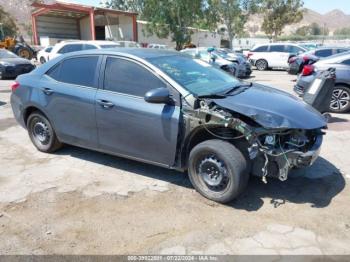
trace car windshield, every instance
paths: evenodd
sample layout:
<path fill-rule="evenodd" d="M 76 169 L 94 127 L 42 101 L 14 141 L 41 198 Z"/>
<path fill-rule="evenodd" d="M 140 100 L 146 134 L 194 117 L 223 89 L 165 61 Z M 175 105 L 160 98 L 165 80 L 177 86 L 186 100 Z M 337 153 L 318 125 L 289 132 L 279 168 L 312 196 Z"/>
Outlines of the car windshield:
<path fill-rule="evenodd" d="M 224 93 L 236 86 L 240 86 L 240 81 L 230 75 L 219 69 L 214 68 L 213 66 L 198 59 L 193 59 L 187 56 L 181 55 L 176 55 L 172 56 L 165 56 L 148 58 L 147 60 L 161 70 L 194 95 L 199 96 L 204 96 Z"/>
<path fill-rule="evenodd" d="M 5 58 L 17 58 L 17 56 L 11 52 L 6 50 L 0 50 L 0 59 Z"/>

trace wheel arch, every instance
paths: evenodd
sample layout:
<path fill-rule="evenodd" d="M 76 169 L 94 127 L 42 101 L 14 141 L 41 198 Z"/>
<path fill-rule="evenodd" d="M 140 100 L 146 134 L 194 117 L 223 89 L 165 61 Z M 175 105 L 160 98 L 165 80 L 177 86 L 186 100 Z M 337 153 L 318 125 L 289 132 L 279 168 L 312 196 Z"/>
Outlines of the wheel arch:
<path fill-rule="evenodd" d="M 216 136 L 208 132 L 208 130 L 212 132 L 215 127 L 211 127 L 205 128 L 200 126 L 192 130 L 190 134 L 188 134 L 184 141 L 180 156 L 181 158 L 181 166 L 184 170 L 188 168 L 188 160 L 191 150 L 197 145 L 205 141 L 213 139 L 221 139 Z M 240 143 L 247 143 L 247 141 L 243 138 L 235 140 L 223 139 L 220 140 L 225 141 L 227 141 L 237 146 L 239 142 Z M 236 130 L 231 129 L 236 132 L 238 136 L 244 135 L 243 134 Z"/>

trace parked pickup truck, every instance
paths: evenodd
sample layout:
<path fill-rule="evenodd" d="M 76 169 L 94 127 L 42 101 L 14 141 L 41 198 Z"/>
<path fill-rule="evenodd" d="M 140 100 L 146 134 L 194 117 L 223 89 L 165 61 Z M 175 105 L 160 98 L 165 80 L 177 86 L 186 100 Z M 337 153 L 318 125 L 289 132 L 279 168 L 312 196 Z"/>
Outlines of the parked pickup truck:
<path fill-rule="evenodd" d="M 205 62 L 174 51 L 147 49 L 96 49 L 63 55 L 46 63 L 32 72 L 18 77 L 12 88 L 11 103 L 15 117 L 20 124 L 28 130 L 29 137 L 38 150 L 49 153 L 56 151 L 64 144 L 70 144 L 182 171 L 188 171 L 189 177 L 196 190 L 209 199 L 223 203 L 230 201 L 239 195 L 247 185 L 250 174 L 261 177 L 266 183 L 267 176 L 277 178 L 283 181 L 287 179 L 289 170 L 310 165 L 314 162 L 319 153 L 326 124 L 324 117 L 312 108 L 291 95 L 266 86 L 243 82 Z"/>

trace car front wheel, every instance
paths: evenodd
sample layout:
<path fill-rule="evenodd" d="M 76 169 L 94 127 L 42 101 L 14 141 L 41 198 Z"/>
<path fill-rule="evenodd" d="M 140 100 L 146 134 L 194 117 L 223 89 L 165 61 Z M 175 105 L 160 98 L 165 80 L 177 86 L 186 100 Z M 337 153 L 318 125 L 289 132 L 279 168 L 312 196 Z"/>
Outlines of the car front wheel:
<path fill-rule="evenodd" d="M 331 101 L 330 106 L 330 111 L 336 113 L 344 113 L 349 111 L 350 109 L 350 90 L 348 87 L 342 86 L 335 86 L 333 92 Z"/>
<path fill-rule="evenodd" d="M 27 127 L 30 139 L 34 145 L 38 150 L 42 152 L 51 153 L 59 149 L 62 145 L 57 138 L 57 137 L 51 124 L 47 118 L 42 113 L 38 112 L 33 112 L 28 118 L 27 123 Z"/>
<path fill-rule="evenodd" d="M 194 147 L 190 153 L 189 160 L 189 170 L 188 170 L 190 181 L 196 190 L 205 197 L 214 201 L 222 203 L 226 203 L 231 201 L 239 195 L 245 188 L 248 181 L 248 164 L 246 159 L 239 149 L 228 142 L 220 140 L 207 140 Z"/>

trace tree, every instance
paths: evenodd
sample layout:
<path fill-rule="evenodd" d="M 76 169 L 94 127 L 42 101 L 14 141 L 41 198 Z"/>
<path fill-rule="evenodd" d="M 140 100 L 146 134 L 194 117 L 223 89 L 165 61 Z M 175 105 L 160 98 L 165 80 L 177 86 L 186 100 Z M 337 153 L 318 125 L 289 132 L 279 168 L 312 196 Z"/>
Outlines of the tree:
<path fill-rule="evenodd" d="M 296 34 L 302 36 L 313 36 L 328 35 L 329 33 L 329 29 L 324 26 L 322 29 L 317 23 L 313 23 L 307 26 L 303 26 L 301 27 L 296 30 Z"/>
<path fill-rule="evenodd" d="M 119 10 L 132 12 L 136 12 L 138 13 L 140 17 L 142 17 L 142 13 L 144 8 L 144 4 L 146 0 L 107 0 L 103 2 L 100 3 L 106 8 L 116 9 Z"/>
<path fill-rule="evenodd" d="M 227 32 L 229 40 L 229 48 L 232 48 L 232 42 L 235 36 L 244 35 L 244 27 L 248 19 L 249 15 L 255 11 L 255 6 L 256 0 L 208 0 L 207 3 L 209 8 L 207 14 L 206 12 L 206 17 L 209 17 L 209 19 L 217 19 L 211 21 L 211 24 L 217 23 L 221 23 L 225 27 L 225 31 Z"/>
<path fill-rule="evenodd" d="M 18 30 L 18 29 L 14 20 L 10 15 L 9 13 L 5 12 L 3 8 L 0 5 L 0 22 L 2 25 L 4 33 L 4 36 L 13 36 L 17 34 Z"/>
<path fill-rule="evenodd" d="M 178 50 L 182 49 L 184 44 L 190 42 L 193 32 L 191 28 L 199 21 L 203 18 L 203 10 L 205 9 L 202 0 L 175 0 L 177 1 L 169 0 L 164 0 L 160 1 L 156 0 L 146 0 L 144 3 L 143 15 L 144 19 L 148 21 L 147 30 L 148 32 L 156 34 L 159 38 L 164 38 L 171 36 L 172 40 L 176 42 L 176 49 Z"/>
<path fill-rule="evenodd" d="M 338 35 L 349 36 L 350 34 L 350 27 L 348 27 L 344 28 L 338 29 L 334 31 L 334 35 Z"/>
<path fill-rule="evenodd" d="M 260 7 L 263 14 L 264 12 L 264 17 L 262 26 L 262 30 L 266 33 L 271 40 L 276 41 L 277 39 L 282 33 L 285 26 L 291 24 L 296 23 L 302 20 L 303 16 L 303 8 L 302 10 L 303 2 L 300 0 L 262 0 L 260 3 Z"/>

